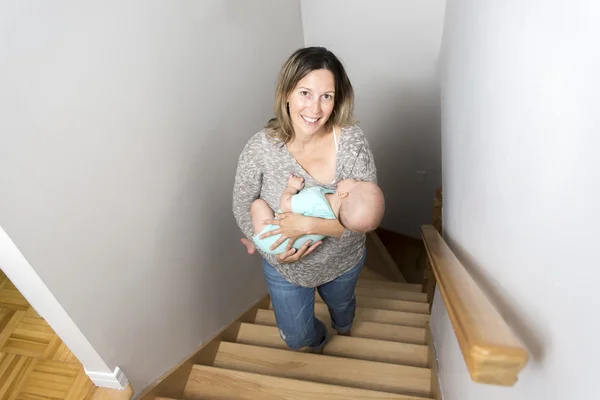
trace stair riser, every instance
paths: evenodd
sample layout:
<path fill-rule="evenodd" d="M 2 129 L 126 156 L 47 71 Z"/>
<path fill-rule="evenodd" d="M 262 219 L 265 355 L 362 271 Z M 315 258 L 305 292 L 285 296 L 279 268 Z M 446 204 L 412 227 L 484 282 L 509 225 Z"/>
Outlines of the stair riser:
<path fill-rule="evenodd" d="M 356 337 L 332 336 L 322 352 L 326 355 L 358 359 L 421 367 L 427 367 L 427 347 L 422 345 L 416 345 L 367 339 Z M 288 346 L 281 338 L 277 328 L 251 324 L 242 324 L 236 339 L 236 343 L 288 350 Z"/>
<path fill-rule="evenodd" d="M 268 376 L 203 366 L 195 366 L 192 371 L 183 396 L 186 400 L 213 400 L 217 399 L 254 400 L 353 400 L 426 400 L 421 397 L 415 397 L 389 393 L 369 391 L 360 389 Z"/>
<path fill-rule="evenodd" d="M 215 358 L 214 365 L 216 367 L 281 377 L 373 390 L 402 394 L 426 396 L 430 396 L 431 373 L 430 369 L 412 367 L 333 357 L 280 350 L 222 342 Z"/>
<path fill-rule="evenodd" d="M 429 320 L 429 315 L 422 314 L 408 313 L 398 311 L 394 311 L 363 308 L 357 307 L 355 313 L 355 319 L 358 320 L 397 325 L 423 328 L 427 327 Z M 320 316 L 327 315 L 328 312 L 326 304 L 316 302 L 315 305 L 315 314 Z M 272 303 L 270 303 L 268 308 L 272 309 Z"/>
<path fill-rule="evenodd" d="M 357 306 L 361 308 L 370 308 L 394 311 L 398 311 L 423 314 L 429 314 L 429 304 L 420 302 L 414 302 L 398 300 L 377 298 L 362 296 L 356 296 L 357 302 Z M 318 293 L 315 295 L 315 300 L 320 303 L 324 303 L 324 301 Z"/>
<path fill-rule="evenodd" d="M 427 294 L 425 293 L 407 292 L 394 289 L 386 288 L 370 288 L 357 286 L 355 289 L 355 295 L 362 296 L 378 298 L 399 300 L 420 302 L 427 303 Z"/>
<path fill-rule="evenodd" d="M 358 337 L 415 344 L 426 344 L 426 331 L 424 328 L 404 327 L 400 327 L 396 325 L 382 324 L 365 321 L 355 320 L 352 329 L 352 335 Z M 276 326 L 276 320 L 272 310 L 258 310 L 254 323 L 262 325 L 272 326 Z M 328 313 L 315 314 L 321 320 L 329 326 L 330 317 Z"/>
<path fill-rule="evenodd" d="M 363 279 L 359 279 L 357 283 L 357 287 L 374 288 L 388 288 L 401 291 L 409 292 L 422 293 L 422 285 L 418 284 L 401 283 L 397 282 L 389 281 L 379 281 Z"/>

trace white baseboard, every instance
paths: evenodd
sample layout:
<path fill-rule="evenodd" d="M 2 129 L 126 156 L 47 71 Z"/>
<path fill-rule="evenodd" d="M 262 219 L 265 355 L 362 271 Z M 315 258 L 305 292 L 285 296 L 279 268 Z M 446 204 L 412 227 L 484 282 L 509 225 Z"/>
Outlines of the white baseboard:
<path fill-rule="evenodd" d="M 122 390 L 126 388 L 128 384 L 128 380 L 121 369 L 117 366 L 112 373 L 102 372 L 88 371 L 86 368 L 85 372 L 90 379 L 96 386 L 101 387 Z"/>

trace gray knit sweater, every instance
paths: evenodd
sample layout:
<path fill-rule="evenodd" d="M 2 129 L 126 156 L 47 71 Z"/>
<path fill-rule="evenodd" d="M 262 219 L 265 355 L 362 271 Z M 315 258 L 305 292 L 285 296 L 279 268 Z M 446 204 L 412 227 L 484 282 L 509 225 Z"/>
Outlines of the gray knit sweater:
<path fill-rule="evenodd" d="M 288 151 L 287 147 L 270 139 L 263 130 L 254 135 L 249 141 L 239 157 L 233 194 L 233 212 L 237 223 L 247 238 L 251 239 L 254 234 L 250 214 L 251 203 L 258 198 L 264 199 L 272 210 L 278 210 L 280 197 L 287 184 L 289 173 L 305 178 L 305 187 L 310 187 L 320 185 L 334 190 L 336 183 L 343 179 L 352 178 L 367 181 L 376 182 L 376 168 L 372 154 L 362 130 L 357 125 L 343 128 L 338 148 L 335 184 L 321 185 L 301 167 Z M 357 233 L 346 230 L 341 238 L 326 237 L 318 248 L 310 254 L 295 263 L 279 264 L 274 255 L 260 254 L 287 280 L 296 285 L 307 287 L 316 287 L 333 280 L 353 268 L 362 256 L 365 245 L 365 234 Z"/>

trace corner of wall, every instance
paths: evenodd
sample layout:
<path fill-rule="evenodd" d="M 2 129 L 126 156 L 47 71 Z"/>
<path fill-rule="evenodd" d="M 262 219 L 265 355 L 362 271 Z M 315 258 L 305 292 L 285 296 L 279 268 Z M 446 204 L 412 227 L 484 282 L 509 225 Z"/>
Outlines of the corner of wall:
<path fill-rule="evenodd" d="M 96 351 L 39 276 L 1 226 L 0 227 L 0 268 L 35 310 L 52 328 L 69 349 L 81 363 L 89 377 L 97 386 L 120 389 L 124 389 L 127 385 L 127 380 L 118 367 L 113 371 Z"/>
<path fill-rule="evenodd" d="M 306 22 L 305 13 L 305 9 L 304 2 L 305 1 L 301 0 L 299 1 L 300 9 L 300 15 L 302 30 L 303 45 L 305 46 L 309 45 L 307 44 L 306 35 L 306 31 L 305 20 Z"/>

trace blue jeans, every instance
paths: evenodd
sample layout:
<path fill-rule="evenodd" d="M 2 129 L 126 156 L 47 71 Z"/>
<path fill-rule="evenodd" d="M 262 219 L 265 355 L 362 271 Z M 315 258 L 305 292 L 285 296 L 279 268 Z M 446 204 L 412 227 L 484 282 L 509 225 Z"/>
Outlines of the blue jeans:
<path fill-rule="evenodd" d="M 280 334 L 282 338 L 290 348 L 297 349 L 309 347 L 317 351 L 324 346 L 328 337 L 328 330 L 324 323 L 314 316 L 315 288 L 307 288 L 294 285 L 283 278 L 267 261 L 263 258 L 263 270 Z M 327 306 L 331 317 L 332 327 L 340 333 L 347 333 L 351 328 L 355 313 L 356 301 L 354 294 L 355 287 L 366 257 L 366 251 L 360 261 L 349 271 L 330 282 L 323 284 L 317 288 L 321 297 Z"/>

